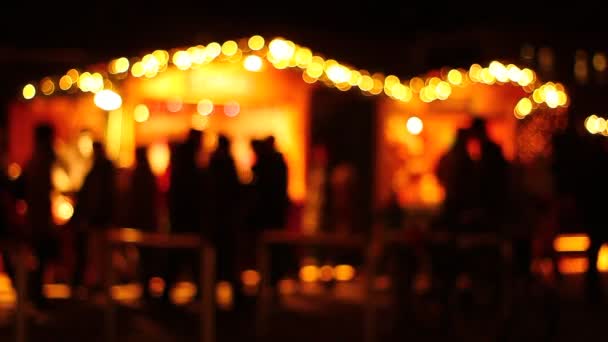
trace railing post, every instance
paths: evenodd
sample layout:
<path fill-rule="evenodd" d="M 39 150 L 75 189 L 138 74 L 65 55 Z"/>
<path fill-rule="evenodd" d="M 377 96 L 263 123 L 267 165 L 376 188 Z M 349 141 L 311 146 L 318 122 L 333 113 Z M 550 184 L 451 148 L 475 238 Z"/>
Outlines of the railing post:
<path fill-rule="evenodd" d="M 258 269 L 260 273 L 260 291 L 257 303 L 257 309 L 256 332 L 259 338 L 266 333 L 266 323 L 270 308 L 272 292 L 270 272 L 271 272 L 270 261 L 270 254 L 262 233 L 262 235 L 257 243 L 257 251 L 256 249 L 257 257 Z"/>
<path fill-rule="evenodd" d="M 26 329 L 25 306 L 27 298 L 27 282 L 26 257 L 26 248 L 20 241 L 17 246 L 16 283 L 17 300 L 16 305 L 16 329 L 15 336 L 16 342 L 26 342 Z"/>
<path fill-rule="evenodd" d="M 103 246 L 102 250 L 103 258 L 103 279 L 105 290 L 105 314 L 104 312 L 106 331 L 106 342 L 114 342 L 116 337 L 116 324 L 114 300 L 112 296 L 112 287 L 114 284 L 114 276 L 112 258 L 112 246 L 109 235 L 105 234 L 102 240 Z"/>
<path fill-rule="evenodd" d="M 376 342 L 376 306 L 374 292 L 375 294 L 374 286 L 376 274 L 377 255 L 380 251 L 377 249 L 381 248 L 376 238 L 372 238 L 371 242 L 365 248 L 365 268 L 367 275 L 365 281 L 365 296 L 364 319 L 364 342 Z"/>
<path fill-rule="evenodd" d="M 216 258 L 214 248 L 203 241 L 201 241 L 200 256 L 200 285 L 202 289 L 201 300 L 200 325 L 201 329 L 200 336 L 201 342 L 215 342 L 215 295 L 214 291 L 215 285 L 215 278 Z"/>

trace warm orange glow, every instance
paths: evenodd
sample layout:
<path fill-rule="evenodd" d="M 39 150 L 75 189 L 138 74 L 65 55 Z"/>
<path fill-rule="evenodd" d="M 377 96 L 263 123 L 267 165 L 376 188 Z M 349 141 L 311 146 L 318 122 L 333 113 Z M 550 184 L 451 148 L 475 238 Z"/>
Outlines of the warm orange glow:
<path fill-rule="evenodd" d="M 52 183 L 55 189 L 60 192 L 67 192 L 72 189 L 72 185 L 71 180 L 68 174 L 64 168 L 58 166 L 54 166 L 51 171 L 51 177 Z"/>
<path fill-rule="evenodd" d="M 80 153 L 83 157 L 88 158 L 92 156 L 93 150 L 93 139 L 90 132 L 86 131 L 86 132 L 81 133 L 78 139 L 77 143 L 78 149 Z"/>
<path fill-rule="evenodd" d="M 212 101 L 208 99 L 204 99 L 200 101 L 199 101 L 197 105 L 197 112 L 201 115 L 205 115 L 203 116 L 209 115 L 213 112 L 214 108 L 214 105 Z"/>
<path fill-rule="evenodd" d="M 70 83 L 75 84 L 79 81 L 80 74 L 78 70 L 74 69 L 70 69 L 67 73 L 66 71 L 66 75 L 69 76 L 72 82 Z"/>
<path fill-rule="evenodd" d="M 518 82 L 519 85 L 523 87 L 533 83 L 534 82 L 536 77 L 533 71 L 527 68 L 526 68 L 522 70 L 521 78 Z"/>
<path fill-rule="evenodd" d="M 131 302 L 142 296 L 142 287 L 137 284 L 126 284 L 124 285 L 118 285 L 112 286 L 110 292 L 113 299 L 117 301 L 126 302 Z"/>
<path fill-rule="evenodd" d="M 111 63 L 111 67 L 110 72 L 115 74 L 118 73 L 123 73 L 127 71 L 128 71 L 130 64 L 128 59 L 124 57 L 122 57 L 115 60 Z"/>
<path fill-rule="evenodd" d="M 95 105 L 104 110 L 108 111 L 112 111 L 117 109 L 121 107 L 122 103 L 122 99 L 120 95 L 113 91 L 108 89 L 97 92 L 94 98 Z"/>
<path fill-rule="evenodd" d="M 441 203 L 444 199 L 445 195 L 444 190 L 439 183 L 436 176 L 431 173 L 427 173 L 422 176 L 420 180 L 420 197 L 421 201 L 425 204 L 436 205 Z"/>
<path fill-rule="evenodd" d="M 600 249 L 599 252 L 596 266 L 599 271 L 604 272 L 608 272 L 608 244 L 603 244 Z"/>
<path fill-rule="evenodd" d="M 207 54 L 213 59 L 220 55 L 221 53 L 221 46 L 219 43 L 215 42 L 212 42 L 208 44 L 206 48 Z"/>
<path fill-rule="evenodd" d="M 164 174 L 169 164 L 170 160 L 170 151 L 169 146 L 165 143 L 156 143 L 151 145 L 148 149 L 147 154 L 148 159 L 152 172 L 157 176 Z"/>
<path fill-rule="evenodd" d="M 190 68 L 192 64 L 192 60 L 190 54 L 186 51 L 177 51 L 173 56 L 172 61 L 177 68 L 181 70 L 186 70 Z"/>
<path fill-rule="evenodd" d="M 249 71 L 256 72 L 260 71 L 262 69 L 263 63 L 263 62 L 262 58 L 256 55 L 248 55 L 243 61 L 244 68 Z"/>
<path fill-rule="evenodd" d="M 122 110 L 114 110 L 109 112 L 106 129 L 107 129 L 106 136 L 106 148 L 109 158 L 113 160 L 118 160 L 120 155 L 123 127 L 123 115 Z"/>
<path fill-rule="evenodd" d="M 45 297 L 51 299 L 67 299 L 71 297 L 71 289 L 68 285 L 64 284 L 43 284 L 43 292 Z"/>
<path fill-rule="evenodd" d="M 314 282 L 318 280 L 319 278 L 319 269 L 317 266 L 313 265 L 307 265 L 300 268 L 299 276 L 301 281 L 306 282 Z"/>
<path fill-rule="evenodd" d="M 65 90 L 66 90 L 70 89 L 73 83 L 71 77 L 67 75 L 65 75 L 61 77 L 59 81 L 59 85 L 60 89 Z"/>
<path fill-rule="evenodd" d="M 133 111 L 133 117 L 136 122 L 141 123 L 147 121 L 150 115 L 150 112 L 148 108 L 145 104 L 139 104 L 137 105 L 136 105 Z"/>
<path fill-rule="evenodd" d="M 334 276 L 337 281 L 350 281 L 354 279 L 355 273 L 355 268 L 350 265 L 342 264 L 344 265 L 338 265 L 334 267 Z"/>
<path fill-rule="evenodd" d="M 244 286 L 249 287 L 257 287 L 261 279 L 259 272 L 258 272 L 254 270 L 246 270 L 242 272 L 241 276 L 241 280 Z"/>
<path fill-rule="evenodd" d="M 21 173 L 22 173 L 22 169 L 19 164 L 15 163 L 10 163 L 7 169 L 7 174 L 10 180 L 15 180 L 20 177 Z"/>
<path fill-rule="evenodd" d="M 119 233 L 120 235 L 120 239 L 125 241 L 128 242 L 136 242 L 141 241 L 142 237 L 142 236 L 141 232 L 136 229 L 128 228 L 124 228 L 126 229 L 121 229 Z"/>
<path fill-rule="evenodd" d="M 532 112 L 533 106 L 532 102 L 529 98 L 525 97 L 527 98 L 522 98 L 517 104 L 515 108 L 516 115 L 518 115 L 522 117 L 524 117 L 528 115 Z"/>
<path fill-rule="evenodd" d="M 58 225 L 62 225 L 68 222 L 72 216 L 74 212 L 74 208 L 70 199 L 61 195 L 57 195 L 52 197 L 52 211 L 54 223 Z"/>
<path fill-rule="evenodd" d="M 271 41 L 268 46 L 269 50 L 269 57 L 277 61 L 288 60 L 292 57 L 295 51 L 293 43 L 278 38 Z"/>
<path fill-rule="evenodd" d="M 264 47 L 265 41 L 263 37 L 258 35 L 255 35 L 248 39 L 248 45 L 250 49 L 255 51 L 260 50 Z"/>
<path fill-rule="evenodd" d="M 311 50 L 307 48 L 301 48 L 301 47 L 297 49 L 297 50 L 294 58 L 297 66 L 301 68 L 305 68 L 311 63 L 313 59 L 313 55 Z M 355 83 L 356 84 L 351 84 L 353 85 L 357 84 Z"/>
<path fill-rule="evenodd" d="M 408 132 L 414 135 L 417 135 L 421 133 L 423 129 L 423 124 L 422 120 L 418 117 L 414 116 L 411 116 L 407 121 L 406 125 Z"/>
<path fill-rule="evenodd" d="M 238 50 L 238 46 L 236 42 L 232 40 L 227 40 L 222 46 L 222 53 L 227 56 L 232 56 L 236 54 Z"/>
<path fill-rule="evenodd" d="M 332 281 L 334 278 L 334 270 L 332 266 L 330 265 L 323 265 L 319 270 L 319 280 L 326 282 Z"/>
<path fill-rule="evenodd" d="M 165 291 L 165 287 L 166 285 L 163 279 L 159 277 L 152 277 L 149 281 L 148 287 L 149 287 L 150 294 L 155 297 L 160 297 L 163 293 Z"/>
<path fill-rule="evenodd" d="M 596 123 L 597 119 L 598 119 L 597 115 L 593 114 L 592 114 L 585 119 L 584 124 L 585 127 L 589 133 L 594 134 L 600 132 L 597 130 Z"/>
<path fill-rule="evenodd" d="M 14 305 L 16 302 L 16 292 L 13 286 L 12 286 L 10 278 L 4 273 L 0 273 L 0 304 L 3 308 L 15 306 Z"/>
<path fill-rule="evenodd" d="M 240 110 L 240 106 L 238 102 L 236 101 L 230 101 L 224 104 L 224 114 L 230 117 L 233 117 L 239 114 Z"/>
<path fill-rule="evenodd" d="M 318 56 L 314 56 L 309 64 L 306 69 L 306 74 L 310 77 L 315 79 L 321 77 L 325 69 L 325 62 L 322 58 Z M 371 82 L 371 77 L 370 80 Z M 371 85 L 370 88 L 371 90 Z"/>
<path fill-rule="evenodd" d="M 216 286 L 216 301 L 219 307 L 226 309 L 231 307 L 233 304 L 233 289 L 232 285 L 228 282 L 224 281 L 220 281 Z"/>
<path fill-rule="evenodd" d="M 54 92 L 55 88 L 54 82 L 49 78 L 47 77 L 48 78 L 44 78 L 41 82 L 40 88 L 43 94 L 46 95 L 50 95 Z"/>
<path fill-rule="evenodd" d="M 452 91 L 452 89 L 449 83 L 444 81 L 440 81 L 434 88 L 437 98 L 441 100 L 446 100 L 450 95 Z"/>
<path fill-rule="evenodd" d="M 22 93 L 24 99 L 31 99 L 35 96 L 36 92 L 36 88 L 32 84 L 28 84 L 23 88 Z"/>
<path fill-rule="evenodd" d="M 140 77 L 144 75 L 146 71 L 144 65 L 141 61 L 138 61 L 133 64 L 131 68 L 131 74 L 135 77 Z"/>
<path fill-rule="evenodd" d="M 295 293 L 296 293 L 298 287 L 296 282 L 292 279 L 283 279 L 279 281 L 278 286 L 278 290 L 280 294 L 285 295 L 291 295 Z"/>
<path fill-rule="evenodd" d="M 183 101 L 179 98 L 175 98 L 168 101 L 167 102 L 167 110 L 174 113 L 177 112 L 181 111 L 183 107 Z"/>
<path fill-rule="evenodd" d="M 449 82 L 454 85 L 459 85 L 462 83 L 463 79 L 462 75 L 460 71 L 455 69 L 451 69 L 453 70 L 450 70 L 447 76 Z"/>
<path fill-rule="evenodd" d="M 587 250 L 590 245 L 590 240 L 588 236 L 583 234 L 572 234 L 568 235 L 564 234 L 558 236 L 554 239 L 553 246 L 556 252 L 583 252 Z"/>
<path fill-rule="evenodd" d="M 202 116 L 198 114 L 192 114 L 191 117 L 191 128 L 196 129 L 194 130 L 202 131 L 208 127 L 209 122 L 209 118 L 205 116 Z"/>
<path fill-rule="evenodd" d="M 560 273 L 567 274 L 576 274 L 585 273 L 589 267 L 589 263 L 587 257 L 562 257 L 558 262 L 558 268 Z"/>
<path fill-rule="evenodd" d="M 597 52 L 593 57 L 593 65 L 596 71 L 601 72 L 605 71 L 607 66 L 607 59 L 605 54 L 601 52 Z"/>

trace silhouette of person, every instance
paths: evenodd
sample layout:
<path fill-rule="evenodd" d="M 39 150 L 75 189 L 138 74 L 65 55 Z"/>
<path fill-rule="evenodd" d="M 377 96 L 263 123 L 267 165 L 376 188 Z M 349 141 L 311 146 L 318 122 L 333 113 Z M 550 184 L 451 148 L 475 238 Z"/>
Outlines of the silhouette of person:
<path fill-rule="evenodd" d="M 208 167 L 210 190 L 210 208 L 211 240 L 216 245 L 217 255 L 217 272 L 218 280 L 230 282 L 234 288 L 238 283 L 238 273 L 236 261 L 237 225 L 241 202 L 240 193 L 240 185 L 234 160 L 230 151 L 230 139 L 221 133 L 218 138 L 218 145 L 211 155 Z"/>
<path fill-rule="evenodd" d="M 169 199 L 169 210 L 171 229 L 172 232 L 191 232 L 201 233 L 200 199 L 202 187 L 202 171 L 197 164 L 197 157 L 201 149 L 201 141 L 203 137 L 203 132 L 191 128 L 185 141 L 175 147 L 171 160 L 170 186 L 168 191 Z"/>
<path fill-rule="evenodd" d="M 588 142 L 581 136 L 578 133 L 573 122 L 569 122 L 564 131 L 560 132 L 553 137 L 552 171 L 554 182 L 555 197 L 553 205 L 555 219 L 558 226 L 555 231 L 554 235 L 560 232 L 569 232 L 575 227 L 582 225 L 583 206 L 580 200 L 584 196 L 580 184 L 581 179 L 587 178 L 583 167 L 589 159 L 588 155 Z M 556 253 L 552 253 L 554 266 L 557 266 L 558 261 Z M 562 278 L 558 267 L 553 267 L 558 278 Z M 551 241 L 555 236 L 551 236 Z"/>
<path fill-rule="evenodd" d="M 476 183 L 478 191 L 474 202 L 477 209 L 472 219 L 473 228 L 475 232 L 492 234 L 501 240 L 504 235 L 506 226 L 506 215 L 509 211 L 508 191 L 510 182 L 510 166 L 505 157 L 500 146 L 489 137 L 487 130 L 486 120 L 477 117 L 473 121 L 470 128 L 473 141 L 478 141 L 479 147 L 479 158 L 472 155 L 478 180 Z M 479 244 L 469 250 L 468 260 L 474 280 L 477 284 L 490 286 L 495 304 L 502 298 L 502 267 L 496 267 L 503 264 L 501 244 Z M 470 155 L 476 151 L 469 151 Z"/>
<path fill-rule="evenodd" d="M 587 251 L 588 263 L 588 267 L 585 276 L 585 294 L 590 303 L 598 305 L 605 303 L 605 297 L 602 279 L 601 279 L 597 265 L 598 258 L 601 246 L 608 241 L 608 229 L 606 229 L 605 216 L 605 205 L 602 199 L 608 191 L 608 183 L 601 181 L 597 181 L 591 186 L 579 186 L 579 193 L 577 202 L 580 206 L 581 223 L 590 238 L 590 245 Z M 592 139 L 597 137 L 594 136 L 589 138 L 588 143 L 584 151 L 578 151 L 584 155 L 584 164 L 572 165 L 569 167 L 579 167 L 581 174 L 579 179 L 600 180 L 608 174 L 608 147 L 603 139 Z"/>
<path fill-rule="evenodd" d="M 159 193 L 156 179 L 151 169 L 147 156 L 147 149 L 144 145 L 136 148 L 136 165 L 132 173 L 128 198 L 129 211 L 128 212 L 128 226 L 148 232 L 156 232 L 158 229 L 158 199 Z M 139 261 L 142 280 L 144 287 L 143 292 L 144 300 L 150 300 L 152 297 L 149 284 L 151 279 L 159 274 L 160 257 L 161 255 L 157 250 L 143 247 L 139 249 Z"/>
<path fill-rule="evenodd" d="M 203 224 L 202 220 L 208 210 L 208 192 L 205 171 L 197 165 L 197 158 L 201 149 L 203 135 L 202 131 L 191 129 L 185 141 L 175 146 L 174 152 L 171 159 L 170 184 L 168 192 L 169 200 L 169 213 L 171 233 L 196 233 L 204 236 Z M 165 304 L 169 302 L 169 291 L 176 283 L 181 274 L 189 270 L 194 277 L 195 283 L 199 284 L 199 261 L 198 252 L 187 250 L 176 250 L 169 250 L 165 292 L 162 299 Z M 201 294 L 197 291 L 197 296 Z"/>
<path fill-rule="evenodd" d="M 287 221 L 289 202 L 287 191 L 288 177 L 287 165 L 283 155 L 276 147 L 275 142 L 275 137 L 271 135 L 263 139 L 263 149 L 268 157 L 268 187 L 262 190 L 267 191 L 268 208 L 267 217 L 268 228 L 285 228 Z"/>
<path fill-rule="evenodd" d="M 495 233 L 499 232 L 497 229 L 503 221 L 506 210 L 508 187 L 509 182 L 508 165 L 500 146 L 488 137 L 485 119 L 475 118 L 472 123 L 471 128 L 471 133 L 474 138 L 478 139 L 480 146 L 480 171 L 479 188 L 481 197 L 479 201 L 483 211 L 482 216 L 482 225 L 481 229 L 485 231 L 491 230 Z"/>
<path fill-rule="evenodd" d="M 471 177 L 473 166 L 471 158 L 467 150 L 467 143 L 469 136 L 468 130 L 464 129 L 458 129 L 455 140 L 450 148 L 440 159 L 437 165 L 436 174 L 439 182 L 445 191 L 445 196 L 438 222 L 436 222 L 437 228 L 460 231 L 465 229 L 463 220 L 464 214 L 470 208 L 471 200 L 469 197 L 469 192 L 473 186 Z"/>
<path fill-rule="evenodd" d="M 16 216 L 14 212 L 14 194 L 13 185 L 3 167 L 0 171 L 0 240 L 10 240 L 14 238 L 15 228 L 13 227 L 17 224 Z M 2 256 L 2 262 L 3 270 L 7 275 L 11 281 L 15 282 L 14 274 L 14 270 L 12 266 L 9 254 L 4 251 L 0 251 L 0 255 Z"/>
<path fill-rule="evenodd" d="M 53 147 L 55 136 L 54 128 L 49 124 L 43 123 L 35 126 L 34 137 L 34 148 L 32 156 L 26 164 L 23 172 L 24 184 L 24 196 L 27 206 L 26 222 L 34 254 L 37 259 L 37 266 L 32 276 L 32 302 L 41 309 L 49 304 L 43 293 L 43 278 L 48 267 L 58 253 L 58 244 L 51 209 L 51 196 L 53 189 L 51 178 L 51 170 L 57 159 Z"/>
<path fill-rule="evenodd" d="M 73 278 L 73 287 L 87 285 L 85 278 L 87 264 L 92 265 L 97 275 L 102 273 L 102 255 L 103 233 L 112 225 L 114 201 L 116 190 L 116 170 L 114 164 L 107 157 L 102 143 L 96 140 L 93 144 L 93 162 L 91 168 L 85 177 L 83 184 L 76 197 L 76 206 L 73 220 L 76 224 L 75 241 L 75 266 Z M 98 276 L 93 288 L 100 288 L 102 285 Z"/>
<path fill-rule="evenodd" d="M 130 226 L 145 231 L 154 232 L 158 230 L 157 204 L 158 194 L 158 188 L 156 178 L 153 173 L 147 157 L 147 149 L 144 145 L 136 148 L 136 164 L 131 177 L 129 193 L 129 217 L 128 221 Z"/>
<path fill-rule="evenodd" d="M 255 194 L 254 218 L 255 228 L 258 232 L 265 229 L 284 229 L 287 221 L 288 200 L 287 191 L 287 165 L 282 154 L 276 149 L 274 136 L 269 136 L 259 142 L 252 142 L 252 146 L 256 155 L 256 160 L 252 168 L 253 176 L 253 186 Z M 292 262 L 291 257 L 291 251 L 288 246 L 276 245 L 271 247 L 271 284 L 276 285 L 282 276 L 286 274 Z"/>

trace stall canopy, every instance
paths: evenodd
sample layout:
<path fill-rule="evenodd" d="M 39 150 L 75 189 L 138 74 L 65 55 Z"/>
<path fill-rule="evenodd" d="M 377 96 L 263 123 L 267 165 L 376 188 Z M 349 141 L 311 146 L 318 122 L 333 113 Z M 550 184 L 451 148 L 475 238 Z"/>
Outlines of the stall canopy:
<path fill-rule="evenodd" d="M 241 176 L 246 183 L 253 158 L 249 141 L 274 134 L 279 149 L 286 157 L 289 169 L 289 193 L 292 200 L 302 202 L 306 193 L 305 179 L 307 146 L 308 141 L 311 93 L 319 83 L 343 91 L 357 89 L 366 95 L 380 95 L 384 87 L 384 75 L 353 68 L 335 60 L 322 57 L 309 49 L 282 38 L 267 40 L 258 35 L 248 38 L 168 50 L 156 50 L 139 57 L 122 57 L 84 69 L 69 69 L 62 75 L 45 77 L 24 86 L 21 100 L 14 102 L 10 109 L 10 160 L 17 165 L 23 164 L 31 153 L 31 135 L 33 126 L 42 120 L 54 123 L 58 134 L 58 150 L 65 150 L 64 158 L 76 160 L 90 150 L 90 142 L 95 139 L 104 141 L 109 155 L 120 167 L 129 167 L 133 164 L 135 146 L 150 146 L 152 167 L 161 172 L 168 159 L 169 143 L 182 139 L 190 128 L 206 131 L 206 150 L 213 148 L 217 135 L 223 133 L 233 139 L 233 150 Z M 75 172 L 69 177 L 77 188 L 83 172 Z M 86 167 L 74 167 L 70 170 L 84 170 Z"/>
<path fill-rule="evenodd" d="M 227 134 L 233 141 L 233 150 L 242 179 L 246 182 L 253 157 L 249 144 L 250 140 L 274 134 L 279 149 L 285 154 L 289 169 L 289 195 L 293 201 L 303 201 L 306 196 L 306 165 L 312 91 L 320 84 L 342 91 L 358 91 L 367 96 L 381 95 L 378 110 L 376 198 L 382 198 L 404 179 L 403 165 L 420 177 L 419 202 L 436 202 L 441 200 L 441 190 L 433 187 L 434 181 L 428 174 L 433 162 L 451 141 L 455 127 L 464 124 L 464 117 L 472 115 L 495 117 L 501 123 L 491 126 L 509 158 L 531 156 L 543 149 L 543 133 L 538 133 L 541 123 L 519 125 L 514 122 L 548 122 L 545 115 L 531 115 L 536 112 L 560 113 L 568 103 L 568 97 L 560 83 L 541 83 L 533 70 L 495 61 L 485 67 L 475 64 L 468 69 L 443 69 L 424 76 L 403 80 L 396 76 L 370 72 L 325 57 L 284 38 L 266 39 L 256 34 L 248 38 L 166 50 L 159 49 L 137 57 L 121 57 L 83 69 L 73 68 L 60 75 L 48 76 L 24 86 L 22 96 L 11 105 L 9 112 L 9 157 L 15 171 L 30 156 L 32 127 L 40 121 L 51 121 L 58 132 L 58 149 L 71 164 L 68 187 L 79 187 L 92 139 L 104 141 L 109 156 L 121 167 L 130 167 L 133 163 L 135 146 L 148 146 L 152 165 L 160 174 L 167 165 L 170 143 L 182 139 L 190 128 L 204 130 L 207 151 L 212 148 L 219 133 Z M 527 129 L 534 133 L 515 135 L 516 126 L 518 131 Z"/>
<path fill-rule="evenodd" d="M 565 108 L 570 104 L 563 84 L 550 82 L 542 83 L 532 69 L 497 61 L 493 61 L 487 65 L 474 64 L 465 69 L 455 69 L 445 68 L 403 81 L 391 75 L 384 80 L 385 92 L 389 97 L 401 101 L 379 100 L 377 120 L 376 189 L 375 202 L 382 206 L 394 193 L 402 207 L 433 208 L 442 202 L 445 194 L 435 175 L 436 163 L 451 145 L 458 129 L 469 125 L 473 117 L 485 117 L 490 137 L 501 146 L 506 159 L 522 164 L 533 163 L 548 155 L 551 151 L 550 136 L 566 124 Z M 537 177 L 535 186 L 540 186 L 550 180 L 546 177 Z"/>

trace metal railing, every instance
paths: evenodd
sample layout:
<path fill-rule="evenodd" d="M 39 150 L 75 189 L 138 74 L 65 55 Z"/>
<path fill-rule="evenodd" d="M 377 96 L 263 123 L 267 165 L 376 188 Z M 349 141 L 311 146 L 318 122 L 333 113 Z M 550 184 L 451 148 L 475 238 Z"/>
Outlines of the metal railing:
<path fill-rule="evenodd" d="M 360 250 L 365 258 L 365 268 L 368 275 L 375 273 L 375 264 L 372 257 L 369 240 L 365 236 L 339 233 L 316 233 L 312 234 L 295 231 L 279 230 L 269 230 L 263 232 L 257 243 L 257 255 L 258 269 L 261 275 L 260 294 L 257 310 L 256 333 L 262 337 L 266 332 L 271 303 L 272 289 L 270 285 L 271 259 L 270 246 L 275 245 L 282 245 L 304 247 L 322 247 L 343 248 Z M 367 276 L 365 284 L 366 301 L 365 305 L 364 332 L 366 342 L 374 341 L 375 322 L 374 307 L 371 294 L 373 290 L 373 277 Z"/>
<path fill-rule="evenodd" d="M 0 240 L 0 251 L 4 253 L 4 255 L 16 253 L 16 267 L 15 272 L 16 300 L 15 339 L 16 342 L 26 342 L 27 337 L 25 305 L 27 298 L 27 281 L 26 258 L 26 244 L 17 241 L 7 240 Z"/>
<path fill-rule="evenodd" d="M 215 301 L 214 296 L 216 257 L 214 247 L 197 234 L 143 232 L 132 228 L 118 228 L 109 230 L 106 235 L 104 253 L 104 279 L 106 291 L 105 316 L 106 338 L 108 342 L 116 341 L 116 313 L 115 302 L 111 295 L 111 289 L 115 282 L 112 261 L 112 247 L 129 245 L 140 247 L 164 249 L 198 249 L 200 253 L 200 278 L 199 283 L 201 287 L 200 314 L 200 342 L 215 342 Z"/>

